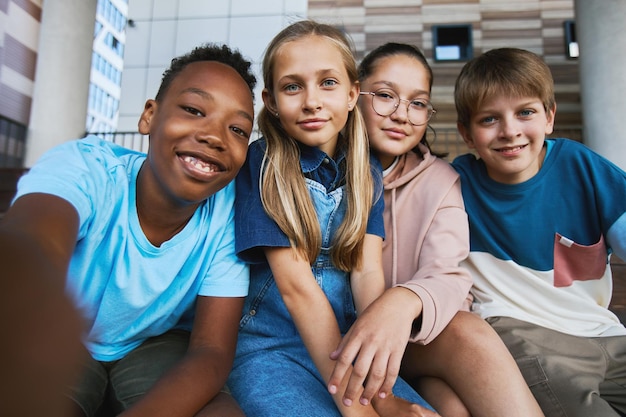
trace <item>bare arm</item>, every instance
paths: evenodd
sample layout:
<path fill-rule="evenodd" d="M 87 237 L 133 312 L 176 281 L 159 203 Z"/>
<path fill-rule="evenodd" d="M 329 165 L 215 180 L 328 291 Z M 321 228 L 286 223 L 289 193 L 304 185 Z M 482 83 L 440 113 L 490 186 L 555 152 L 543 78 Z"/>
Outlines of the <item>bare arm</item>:
<path fill-rule="evenodd" d="M 331 357 L 338 360 L 331 382 L 343 379 L 346 367 L 354 363 L 354 372 L 345 394 L 351 400 L 357 399 L 356 393 L 368 377 L 361 401 L 370 401 L 376 393 L 388 394 L 396 380 L 407 342 L 418 335 L 423 344 L 433 339 L 449 322 L 459 309 L 467 296 L 471 283 L 468 272 L 459 267 L 459 263 L 469 252 L 469 234 L 458 178 L 440 203 L 430 222 L 422 224 L 423 236 L 415 240 L 419 259 L 419 268 L 411 272 L 412 276 L 398 277 L 403 284 L 388 290 L 362 313 Z"/>
<path fill-rule="evenodd" d="M 214 398 L 220 391 L 225 383 L 233 363 L 236 345 L 238 325 L 243 305 L 243 298 L 211 297 L 198 296 L 196 313 L 188 351 L 183 359 L 164 375 L 140 401 L 120 416 L 126 417 L 137 416 L 189 416 L 193 416 Z"/>
<path fill-rule="evenodd" d="M 436 414 L 422 407 L 391 395 L 391 389 L 398 374 L 403 352 L 409 338 L 413 321 L 421 313 L 421 302 L 418 296 L 412 292 L 403 288 L 394 289 L 384 292 L 385 285 L 382 267 L 382 238 L 372 235 L 366 235 L 363 250 L 363 262 L 360 268 L 353 270 L 351 277 L 351 285 L 359 317 L 366 317 L 357 321 L 343 340 L 349 340 L 351 331 L 356 333 L 360 345 L 352 344 L 351 348 L 359 350 L 353 354 L 358 356 L 353 369 L 350 361 L 346 359 L 348 355 L 338 361 L 337 368 L 342 367 L 347 373 L 352 367 L 347 386 L 344 381 L 345 393 L 342 398 L 343 404 L 352 404 L 354 398 L 361 396 L 360 405 L 369 405 L 376 388 L 370 387 L 371 394 L 363 393 L 363 383 L 366 378 L 376 378 L 382 381 L 389 372 L 396 372 L 388 391 L 380 391 L 388 394 L 386 398 L 375 403 L 375 410 L 383 417 L 418 416 L 435 416 Z M 329 391 L 336 393 L 341 392 L 336 385 L 342 383 L 338 378 L 336 382 L 329 380 Z"/>
<path fill-rule="evenodd" d="M 0 222 L 0 263 L 2 270 L 0 277 L 0 333 L 10 336 L 10 343 L 0 343 L 0 357 L 9 358 L 0 374 L 0 415 L 15 415 L 34 416 L 39 415 L 64 416 L 69 414 L 67 399 L 63 395 L 80 365 L 81 352 L 80 331 L 82 324 L 77 313 L 66 296 L 64 291 L 67 269 L 77 236 L 78 216 L 73 207 L 63 199 L 47 194 L 29 194 L 18 199 Z"/>
<path fill-rule="evenodd" d="M 382 265 L 382 238 L 376 235 L 366 234 L 364 239 L 363 256 L 361 267 L 353 270 L 351 274 L 351 287 L 357 312 L 360 315 L 365 309 L 369 305 L 385 291 L 385 283 Z"/>
<path fill-rule="evenodd" d="M 421 313 L 421 299 L 414 293 L 404 288 L 396 288 L 385 291 L 385 286 L 382 265 L 382 238 L 369 234 L 365 236 L 363 263 L 362 267 L 352 273 L 351 283 L 358 314 L 357 320 L 331 355 L 331 359 L 337 360 L 329 381 L 329 390 L 334 393 L 342 391 L 337 388 L 350 368 L 353 368 L 343 396 L 343 402 L 351 403 L 358 397 L 361 404 L 368 404 L 379 389 L 383 396 L 389 394 L 399 373 L 400 365 L 404 349 L 409 339 L 413 322 Z M 365 379 L 373 381 L 363 389 Z"/>
<path fill-rule="evenodd" d="M 341 336 L 336 317 L 327 298 L 313 277 L 309 263 L 299 256 L 290 248 L 267 248 L 266 254 L 280 293 L 312 359 L 324 380 L 328 383 L 334 364 L 328 355 L 340 342 Z M 364 407 L 347 407 L 343 405 L 341 394 L 333 395 L 334 401 L 344 417 L 353 416 L 378 416 L 370 406 Z M 344 387 L 347 382 L 347 378 L 340 382 L 340 387 Z M 312 311 L 316 315 L 315 319 L 311 319 Z"/>

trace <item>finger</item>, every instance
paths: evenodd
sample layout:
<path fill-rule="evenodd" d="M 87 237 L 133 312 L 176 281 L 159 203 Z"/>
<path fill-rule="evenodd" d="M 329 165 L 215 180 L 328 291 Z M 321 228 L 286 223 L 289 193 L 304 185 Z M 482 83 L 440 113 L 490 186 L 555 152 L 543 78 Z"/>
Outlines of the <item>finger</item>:
<path fill-rule="evenodd" d="M 344 404 L 348 404 L 357 400 L 361 401 L 364 382 L 368 378 L 371 371 L 370 369 L 375 356 L 376 351 L 373 349 L 362 348 L 355 362 L 347 385 L 344 394 Z M 367 405 L 371 397 L 363 404 Z"/>
<path fill-rule="evenodd" d="M 348 331 L 341 340 L 338 346 L 334 351 L 330 353 L 330 359 L 335 360 L 337 360 L 345 347 L 347 345 L 351 338 L 351 333 L 352 329 L 349 329 Z"/>
<path fill-rule="evenodd" d="M 392 353 L 387 364 L 387 366 L 385 378 L 377 394 L 382 398 L 384 398 L 392 393 L 392 389 L 398 377 L 401 365 L 402 358 L 402 354 Z M 367 386 L 366 389 L 367 392 Z"/>
<path fill-rule="evenodd" d="M 386 378 L 388 371 L 388 354 L 379 354 L 373 358 L 362 394 L 361 395 L 360 402 L 365 405 L 369 403 L 374 395 L 379 392 Z"/>
<path fill-rule="evenodd" d="M 332 395 L 336 394 L 344 379 L 352 366 L 354 359 L 359 353 L 361 347 L 360 343 L 349 341 L 351 342 L 344 344 L 343 340 L 337 351 L 337 355 L 333 358 L 333 353 L 331 353 L 331 359 L 335 359 L 336 362 L 328 382 L 328 390 Z M 343 338 L 346 340 L 347 336 Z"/>

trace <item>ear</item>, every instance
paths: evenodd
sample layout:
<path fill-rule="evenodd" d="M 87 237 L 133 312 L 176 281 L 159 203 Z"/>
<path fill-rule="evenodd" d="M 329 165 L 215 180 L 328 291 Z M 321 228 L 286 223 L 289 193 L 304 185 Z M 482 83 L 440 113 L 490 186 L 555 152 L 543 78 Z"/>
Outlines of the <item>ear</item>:
<path fill-rule="evenodd" d="M 267 88 L 262 89 L 262 99 L 267 110 L 272 114 L 278 113 L 277 112 L 277 106 L 275 100 L 273 96 Z"/>
<path fill-rule="evenodd" d="M 551 134 L 553 131 L 555 119 L 556 107 L 556 103 L 554 103 L 553 107 L 546 112 L 547 121 L 545 133 L 547 135 Z"/>
<path fill-rule="evenodd" d="M 360 82 L 357 81 L 351 86 L 348 97 L 348 109 L 351 111 L 355 106 L 358 100 L 360 93 Z"/>
<path fill-rule="evenodd" d="M 150 134 L 150 126 L 151 122 L 157 107 L 157 103 L 154 99 L 150 99 L 145 102 L 143 113 L 140 116 L 138 123 L 138 129 L 141 134 L 146 135 Z"/>
<path fill-rule="evenodd" d="M 461 122 L 457 122 L 457 128 L 464 141 L 468 147 L 468 148 L 473 149 L 475 148 L 474 142 L 470 134 L 468 129 Z"/>

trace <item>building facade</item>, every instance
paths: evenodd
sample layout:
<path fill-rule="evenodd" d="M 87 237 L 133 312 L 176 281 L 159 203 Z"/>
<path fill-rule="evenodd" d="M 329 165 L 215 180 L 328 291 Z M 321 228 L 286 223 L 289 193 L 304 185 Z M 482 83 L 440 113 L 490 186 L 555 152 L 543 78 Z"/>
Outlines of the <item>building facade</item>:
<path fill-rule="evenodd" d="M 41 3 L 28 0 L 9 0 L 0 2 L 0 167 L 20 167 L 25 150 L 26 127 L 29 122 L 35 78 L 35 72 L 38 46 L 39 26 L 41 19 Z"/>
<path fill-rule="evenodd" d="M 122 74 L 124 66 L 125 41 L 127 24 L 128 0 L 98 0 L 94 30 L 94 42 L 91 63 L 91 68 L 86 127 L 86 132 L 113 132 L 117 130 Z"/>
<path fill-rule="evenodd" d="M 40 45 L 40 31 L 42 16 L 42 0 L 8 0 L 0 2 L 0 167 L 18 167 L 22 165 L 26 149 L 27 128 L 30 122 L 35 83 L 37 55 Z M 87 117 L 83 131 L 104 132 L 116 131 L 122 77 L 126 22 L 128 0 L 97 0 L 97 6 L 93 28 L 93 42 L 88 92 Z"/>
<path fill-rule="evenodd" d="M 437 132 L 436 149 L 455 154 L 466 150 L 458 148 L 453 100 L 453 83 L 466 60 L 494 47 L 512 46 L 528 49 L 542 56 L 551 68 L 555 79 L 557 102 L 556 134 L 584 141 L 581 84 L 593 85 L 594 79 L 607 82 L 608 66 L 581 74 L 581 62 L 597 59 L 601 46 L 611 50 L 619 50 L 626 41 L 619 22 L 613 22 L 612 16 L 621 16 L 626 8 L 624 0 L 607 0 L 591 4 L 582 0 L 537 0 L 522 2 L 506 0 L 168 0 L 97 0 L 76 0 L 46 0 L 44 9 L 42 0 L 0 0 L 0 166 L 22 161 L 20 154 L 24 153 L 24 136 L 28 136 L 27 157 L 23 164 L 28 166 L 49 147 L 87 131 L 112 132 L 111 137 L 126 146 L 146 150 L 147 140 L 136 133 L 138 119 L 146 99 L 154 97 L 162 73 L 171 59 L 204 42 L 228 43 L 253 61 L 260 81 L 260 64 L 266 44 L 278 31 L 293 21 L 308 17 L 341 27 L 354 41 L 357 60 L 380 43 L 392 41 L 413 43 L 424 51 L 435 72 L 432 100 L 438 111 L 431 124 Z M 48 55 L 42 59 L 47 50 L 55 50 L 53 57 L 70 52 L 74 55 L 86 54 L 77 46 L 80 40 L 89 40 L 88 74 L 91 84 L 82 81 L 83 62 L 64 69 L 55 77 L 49 74 L 57 66 Z M 618 31 L 618 35 L 603 35 L 602 42 L 586 49 L 579 60 L 571 56 L 575 39 L 574 20 L 578 8 L 586 9 L 576 21 L 581 21 L 586 42 L 596 42 L 602 29 Z M 60 22 L 81 35 L 73 37 L 68 49 L 67 43 L 45 44 L 54 35 L 39 36 L 40 21 L 43 28 L 55 28 Z M 585 117 L 601 127 L 606 115 L 598 106 L 586 106 Z M 588 136 L 605 140 L 626 159 L 626 146 L 601 131 Z M 80 114 L 84 95 L 91 109 L 80 119 L 58 122 L 63 114 Z M 599 92 L 588 88 L 590 99 L 600 102 L 610 89 Z M 623 91 L 625 82 L 612 75 L 617 81 L 616 92 Z M 256 104 L 257 110 L 261 106 L 259 81 Z M 43 69 L 36 77 L 38 56 Z M 70 134 L 60 128 L 74 126 Z M 603 154 L 611 159 L 616 153 L 612 151 Z M 625 106 L 620 98 L 616 110 Z M 625 59 L 623 54 L 615 54 L 614 58 Z M 588 29 L 594 22 L 600 26 Z"/>

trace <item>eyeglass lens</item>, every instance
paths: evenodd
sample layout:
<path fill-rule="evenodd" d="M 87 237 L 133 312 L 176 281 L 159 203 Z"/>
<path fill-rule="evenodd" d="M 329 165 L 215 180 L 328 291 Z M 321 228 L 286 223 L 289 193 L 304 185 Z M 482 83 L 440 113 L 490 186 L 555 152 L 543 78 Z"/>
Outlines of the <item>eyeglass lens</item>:
<path fill-rule="evenodd" d="M 415 125 L 422 125 L 428 122 L 434 112 L 431 103 L 423 99 L 411 99 L 413 100 L 400 99 L 394 92 L 385 90 L 378 90 L 372 94 L 372 104 L 375 111 L 382 116 L 388 116 L 394 113 L 399 106 L 401 101 L 407 103 L 407 116 L 410 122 Z"/>

